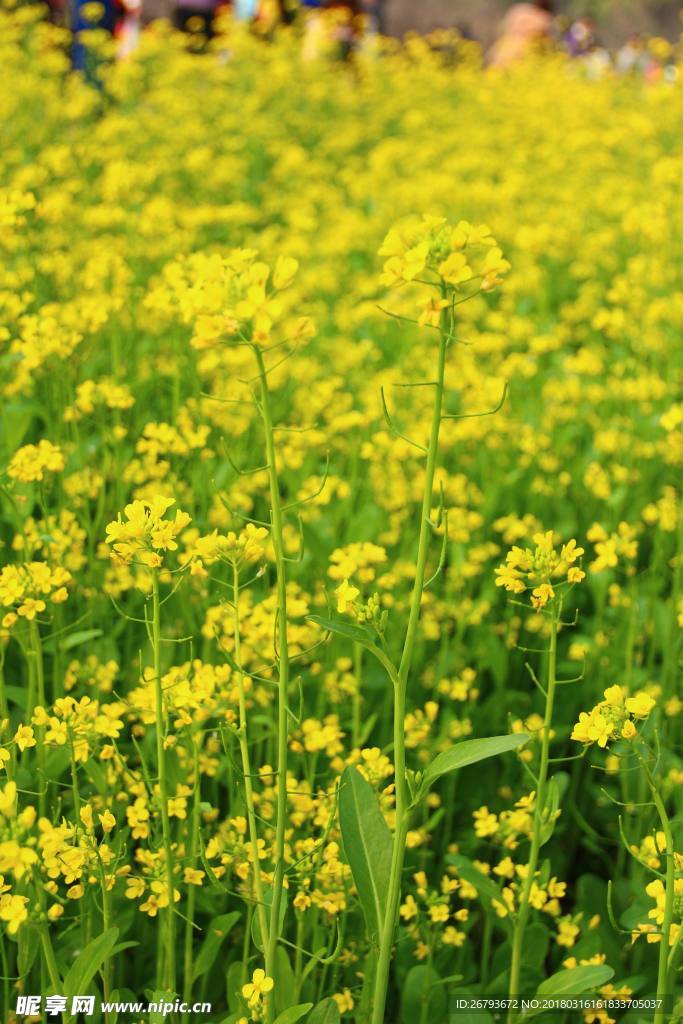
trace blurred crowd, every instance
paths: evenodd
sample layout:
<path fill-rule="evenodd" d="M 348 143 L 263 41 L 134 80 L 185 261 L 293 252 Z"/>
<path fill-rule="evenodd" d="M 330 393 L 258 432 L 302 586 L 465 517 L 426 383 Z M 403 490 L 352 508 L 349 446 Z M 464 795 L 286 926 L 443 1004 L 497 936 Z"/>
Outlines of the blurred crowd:
<path fill-rule="evenodd" d="M 532 50 L 559 50 L 583 64 L 591 76 L 598 77 L 611 71 L 640 74 L 648 80 L 673 79 L 677 74 L 674 48 L 666 39 L 633 34 L 616 51 L 610 51 L 601 41 L 597 24 L 592 17 L 585 16 L 574 19 L 555 15 L 552 0 L 514 3 L 501 21 L 496 41 L 487 54 L 487 63 L 494 67 L 506 67 Z"/>
<path fill-rule="evenodd" d="M 83 69 L 87 62 L 87 33 L 93 29 L 104 30 L 116 40 L 118 56 L 123 58 L 135 48 L 143 25 L 162 12 L 168 15 L 177 29 L 187 34 L 189 48 L 201 52 L 218 36 L 226 17 L 249 23 L 255 32 L 267 38 L 281 25 L 300 27 L 304 57 L 325 56 L 347 60 L 366 44 L 384 33 L 386 0 L 47 0 L 51 19 L 73 30 L 73 67 Z M 592 17 L 569 18 L 556 13 L 552 0 L 530 0 L 512 4 L 499 24 L 495 42 L 487 49 L 480 47 L 483 62 L 487 67 L 504 69 L 530 53 L 561 52 L 584 67 L 588 75 L 595 78 L 609 73 L 636 74 L 649 81 L 674 80 L 677 76 L 676 49 L 667 39 L 633 34 L 616 50 L 608 49 L 601 40 L 598 26 Z M 477 48 L 478 42 L 467 24 L 456 26 L 459 36 Z M 437 32 L 434 45 L 441 48 L 443 41 Z"/>

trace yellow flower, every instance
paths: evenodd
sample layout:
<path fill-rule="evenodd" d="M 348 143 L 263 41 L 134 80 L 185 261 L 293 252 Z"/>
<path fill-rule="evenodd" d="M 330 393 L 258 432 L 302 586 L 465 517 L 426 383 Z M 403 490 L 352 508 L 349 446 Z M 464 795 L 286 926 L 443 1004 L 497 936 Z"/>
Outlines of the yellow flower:
<path fill-rule="evenodd" d="M 0 920 L 6 922 L 9 934 L 14 935 L 17 933 L 20 927 L 28 918 L 28 914 L 27 905 L 29 901 L 27 897 L 5 893 L 0 898 Z"/>
<path fill-rule="evenodd" d="M 406 922 L 417 916 L 418 912 L 418 907 L 414 897 L 409 893 L 400 908 L 400 915 Z"/>
<path fill-rule="evenodd" d="M 116 825 L 116 819 L 112 813 L 107 809 L 103 814 L 99 814 L 98 817 L 102 828 L 105 834 L 109 834 Z"/>
<path fill-rule="evenodd" d="M 607 704 L 616 708 L 621 708 L 624 704 L 624 692 L 622 686 L 615 684 L 604 690 L 604 697 Z"/>
<path fill-rule="evenodd" d="M 590 713 L 580 712 L 579 721 L 575 724 L 571 735 L 571 739 L 587 744 L 597 742 L 600 747 L 604 748 L 615 731 L 615 724 L 602 716 L 597 706 Z"/>
<path fill-rule="evenodd" d="M 637 735 L 637 731 L 633 723 L 629 718 L 624 724 L 622 728 L 621 734 L 623 739 L 629 740 L 633 739 Z"/>
<path fill-rule="evenodd" d="M 273 284 L 276 289 L 280 290 L 289 286 L 296 275 L 299 265 L 297 260 L 291 257 L 279 256 L 273 272 Z"/>
<path fill-rule="evenodd" d="M 450 911 L 448 905 L 440 903 L 431 906 L 429 909 L 429 916 L 432 922 L 438 923 L 447 921 L 450 916 Z"/>
<path fill-rule="evenodd" d="M 555 595 L 555 591 L 551 585 L 547 583 L 544 583 L 533 589 L 531 601 L 534 608 L 539 611 L 547 604 L 549 600 L 553 599 Z"/>
<path fill-rule="evenodd" d="M 337 1005 L 338 1010 L 340 1014 L 353 1010 L 355 1004 L 351 993 L 348 988 L 344 988 L 341 993 L 333 993 L 332 998 Z"/>
<path fill-rule="evenodd" d="M 21 725 L 18 729 L 14 736 L 14 740 L 22 753 L 25 749 L 36 746 L 36 740 L 32 727 L 25 725 Z"/>
<path fill-rule="evenodd" d="M 355 601 L 360 594 L 360 590 L 349 583 L 348 579 L 345 579 L 334 591 L 337 601 L 337 612 L 343 613 L 352 608 Z"/>
<path fill-rule="evenodd" d="M 173 519 L 163 518 L 167 510 L 175 503 L 174 499 L 158 495 L 149 500 L 137 500 L 130 503 L 124 509 L 125 520 L 120 517 L 106 526 L 106 542 L 111 545 L 118 559 L 125 564 L 136 561 L 150 568 L 159 568 L 163 563 L 162 552 L 177 550 L 178 546 L 176 538 L 191 523 L 191 517 L 185 512 L 177 510 Z"/>
<path fill-rule="evenodd" d="M 202 886 L 205 875 L 205 872 L 189 867 L 185 867 L 183 881 L 187 884 L 198 886 Z"/>
<path fill-rule="evenodd" d="M 655 700 L 643 691 L 640 691 L 632 697 L 627 698 L 625 704 L 627 711 L 635 717 L 641 719 L 647 718 L 655 705 Z"/>
<path fill-rule="evenodd" d="M 29 444 L 19 449 L 12 458 L 6 472 L 10 477 L 22 483 L 42 481 L 46 472 L 55 473 L 60 472 L 64 469 L 65 461 L 62 449 L 46 440 L 41 440 L 37 445 Z"/>
<path fill-rule="evenodd" d="M 274 983 L 272 978 L 266 975 L 265 970 L 258 968 L 253 972 L 251 982 L 246 984 L 242 988 L 242 996 L 245 998 L 250 1009 L 254 1009 L 258 1007 L 263 997 L 273 989 Z"/>

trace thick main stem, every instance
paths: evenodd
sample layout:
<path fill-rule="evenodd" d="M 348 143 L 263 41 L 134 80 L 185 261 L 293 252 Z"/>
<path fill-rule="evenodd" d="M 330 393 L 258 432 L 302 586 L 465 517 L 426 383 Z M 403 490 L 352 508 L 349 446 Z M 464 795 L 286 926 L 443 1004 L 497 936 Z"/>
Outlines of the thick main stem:
<path fill-rule="evenodd" d="M 246 703 L 244 684 L 244 675 L 241 669 L 241 651 L 239 601 L 239 574 L 237 565 L 233 563 L 233 590 L 235 661 L 238 668 L 239 743 L 244 780 L 246 811 L 253 862 L 254 887 L 257 904 L 256 911 L 263 946 L 266 956 L 266 974 L 273 978 L 274 965 L 269 961 L 269 929 L 267 919 L 260 865 L 258 839 L 252 781 L 251 763 L 248 742 Z"/>
<path fill-rule="evenodd" d="M 285 561 L 282 527 L 282 511 L 270 396 L 265 364 L 260 350 L 256 345 L 254 349 L 260 377 L 260 408 L 264 429 L 270 491 L 272 538 L 276 564 L 278 617 L 278 646 L 277 657 L 279 670 L 278 685 L 277 744 L 277 806 L 275 848 L 275 861 L 269 931 L 266 952 L 267 963 L 274 963 L 277 944 L 280 937 L 280 921 L 284 876 L 285 834 L 287 815 L 287 764 L 288 744 L 287 727 L 289 675 L 287 604 Z M 270 1014 L 272 1000 L 268 999 L 268 1006 Z"/>
<path fill-rule="evenodd" d="M 541 743 L 541 756 L 538 777 L 531 843 L 525 878 L 514 928 L 510 974 L 509 996 L 511 1000 L 516 1000 L 519 995 L 521 964 L 524 936 L 528 919 L 531 893 L 537 868 L 544 822 L 546 789 L 549 760 L 549 749 L 556 684 L 557 639 L 558 626 L 561 613 L 561 600 L 552 611 L 546 690 L 546 701 Z M 515 1019 L 516 1013 L 510 1008 L 508 1016 L 509 1024 Z"/>
<path fill-rule="evenodd" d="M 165 723 L 161 677 L 161 649 L 159 583 L 158 574 L 156 569 L 153 573 L 153 607 L 152 630 L 153 664 L 155 691 L 156 743 L 158 778 L 168 906 L 166 912 L 167 943 L 165 965 L 165 984 L 170 994 L 174 994 L 176 990 L 175 917 L 174 902 L 174 866 L 168 805 L 168 791 L 164 743 L 165 731 Z"/>
<path fill-rule="evenodd" d="M 393 721 L 396 809 L 396 821 L 393 839 L 386 916 L 382 926 L 371 1019 L 373 1024 L 383 1024 L 393 942 L 401 895 L 401 883 L 409 818 L 405 753 L 405 719 L 407 687 L 419 621 L 429 545 L 430 519 L 442 412 L 446 354 L 450 333 L 450 312 L 445 310 L 442 316 L 437 373 L 435 384 L 430 435 L 428 447 L 414 583 L 411 598 L 407 630 L 397 677 L 394 683 L 394 708 Z"/>

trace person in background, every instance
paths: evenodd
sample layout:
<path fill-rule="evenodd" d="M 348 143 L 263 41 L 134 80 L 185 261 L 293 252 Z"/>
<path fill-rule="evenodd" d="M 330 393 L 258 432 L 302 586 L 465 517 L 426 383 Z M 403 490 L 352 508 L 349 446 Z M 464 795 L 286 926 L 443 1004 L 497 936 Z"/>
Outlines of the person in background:
<path fill-rule="evenodd" d="M 572 22 L 563 38 L 563 43 L 569 55 L 574 58 L 586 55 L 595 47 L 596 43 L 595 25 L 592 19 L 588 17 L 582 17 Z"/>
<path fill-rule="evenodd" d="M 619 73 L 626 74 L 635 73 L 640 74 L 644 74 L 646 70 L 648 62 L 648 56 L 643 38 L 638 34 L 634 34 L 629 37 L 617 53 L 615 63 L 616 69 Z"/>
<path fill-rule="evenodd" d="M 233 15 L 236 21 L 250 21 L 254 19 L 258 12 L 258 0 L 235 0 L 233 7 Z"/>
<path fill-rule="evenodd" d="M 366 20 L 366 31 L 376 34 L 385 35 L 385 13 L 384 9 L 385 5 L 385 0 L 363 0 L 361 6 L 364 12 Z"/>
<path fill-rule="evenodd" d="M 551 41 L 553 24 L 552 0 L 535 0 L 535 2 L 516 3 L 511 7 L 502 20 L 498 37 L 486 56 L 490 67 L 505 68 L 526 55 L 534 49 Z"/>
<path fill-rule="evenodd" d="M 194 44 L 192 48 L 202 49 L 205 43 L 213 38 L 214 32 L 214 21 L 216 10 L 219 4 L 219 0 L 180 0 L 175 5 L 173 12 L 173 24 L 179 30 L 191 35 Z"/>
<path fill-rule="evenodd" d="M 121 0 L 123 15 L 116 28 L 116 35 L 118 42 L 117 59 L 124 59 L 134 52 L 139 44 L 142 10 L 142 0 Z"/>
<path fill-rule="evenodd" d="M 327 0 L 324 5 L 330 19 L 332 36 L 337 58 L 345 61 L 350 59 L 356 47 L 362 38 L 364 17 L 361 0 Z"/>
<path fill-rule="evenodd" d="M 73 37 L 71 56 L 73 69 L 84 72 L 88 80 L 95 82 L 97 78 L 97 67 L 100 62 L 100 57 L 88 44 L 87 33 L 96 30 L 104 32 L 113 38 L 124 10 L 117 0 L 73 0 L 70 14 Z"/>

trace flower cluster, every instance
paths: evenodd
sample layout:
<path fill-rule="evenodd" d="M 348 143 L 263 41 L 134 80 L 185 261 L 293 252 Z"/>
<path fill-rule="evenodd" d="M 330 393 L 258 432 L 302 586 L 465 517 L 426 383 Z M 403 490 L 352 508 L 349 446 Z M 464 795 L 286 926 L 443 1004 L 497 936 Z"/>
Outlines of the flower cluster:
<path fill-rule="evenodd" d="M 120 516 L 106 527 L 107 543 L 112 545 L 115 557 L 126 564 L 137 562 L 153 570 L 163 565 L 164 552 L 178 550 L 177 536 L 191 523 L 191 516 L 180 510 L 176 510 L 174 519 L 165 519 L 165 514 L 170 507 L 175 504 L 175 499 L 158 495 L 150 500 L 137 500 L 127 505 L 124 510 L 124 521 Z"/>
<path fill-rule="evenodd" d="M 604 691 L 604 699 L 587 712 L 581 712 L 571 734 L 572 739 L 586 745 L 597 743 L 599 747 L 604 748 L 612 741 L 620 739 L 633 740 L 637 735 L 637 724 L 647 719 L 655 705 L 654 699 L 644 691 L 639 691 L 631 696 L 627 696 L 627 689 L 615 683 Z"/>
<path fill-rule="evenodd" d="M 217 530 L 206 536 L 198 536 L 194 539 L 188 539 L 187 554 L 191 563 L 192 575 L 207 576 L 205 565 L 210 565 L 220 560 L 234 566 L 238 570 L 246 566 L 263 560 L 266 554 L 266 543 L 268 536 L 268 530 L 248 522 L 239 534 L 231 531 L 224 535 L 220 535 Z"/>
<path fill-rule="evenodd" d="M 149 307 L 176 305 L 183 319 L 194 324 L 192 346 L 199 350 L 205 350 L 225 341 L 246 341 L 265 347 L 277 325 L 289 341 L 310 336 L 313 327 L 308 319 L 290 313 L 286 292 L 297 274 L 298 264 L 295 258 L 280 256 L 273 269 L 258 259 L 256 251 L 249 249 L 235 249 L 227 256 L 195 254 L 180 260 L 167 269 L 163 281 L 149 297 Z"/>
<path fill-rule="evenodd" d="M 636 941 L 641 935 L 645 935 L 648 943 L 660 943 L 662 937 L 661 928 L 664 922 L 666 898 L 666 890 L 663 882 L 659 877 L 645 885 L 645 892 L 648 897 L 655 901 L 655 905 L 648 910 L 648 921 L 638 923 L 631 933 L 632 942 Z M 674 863 L 677 877 L 674 878 L 674 889 L 673 912 L 674 916 L 669 933 L 669 946 L 675 946 L 679 941 L 683 924 L 683 855 L 674 852 Z"/>
<path fill-rule="evenodd" d="M 0 606 L 9 609 L 3 616 L 1 624 L 6 629 L 10 629 L 21 621 L 32 621 L 46 609 L 46 600 L 54 604 L 60 604 L 67 600 L 68 594 L 67 586 L 71 581 L 72 577 L 70 572 L 61 566 L 51 567 L 48 563 L 34 561 L 18 565 L 6 565 L 0 572 Z"/>
<path fill-rule="evenodd" d="M 453 227 L 444 217 L 424 216 L 410 219 L 389 231 L 379 251 L 379 255 L 387 257 L 384 266 L 383 283 L 391 287 L 399 286 L 416 280 L 435 285 L 450 293 L 460 290 L 465 286 L 471 291 L 493 289 L 510 267 L 486 224 L 474 226 L 463 220 Z M 449 299 L 428 300 L 423 312 L 423 322 L 437 324 L 441 310 L 449 305 Z"/>
<path fill-rule="evenodd" d="M 16 451 L 7 468 L 7 475 L 20 483 L 30 483 L 42 481 L 46 473 L 59 473 L 65 468 L 65 459 L 62 449 L 58 446 L 43 438 L 37 445 L 31 444 L 26 445 Z"/>
<path fill-rule="evenodd" d="M 571 585 L 581 582 L 585 577 L 583 570 L 575 564 L 584 552 L 573 539 L 564 544 L 558 552 L 554 546 L 554 535 L 552 530 L 533 534 L 534 549 L 513 546 L 508 553 L 504 564 L 496 568 L 496 585 L 504 587 L 508 592 L 520 594 L 531 588 L 531 603 L 538 612 L 555 598 L 558 585 Z"/>

